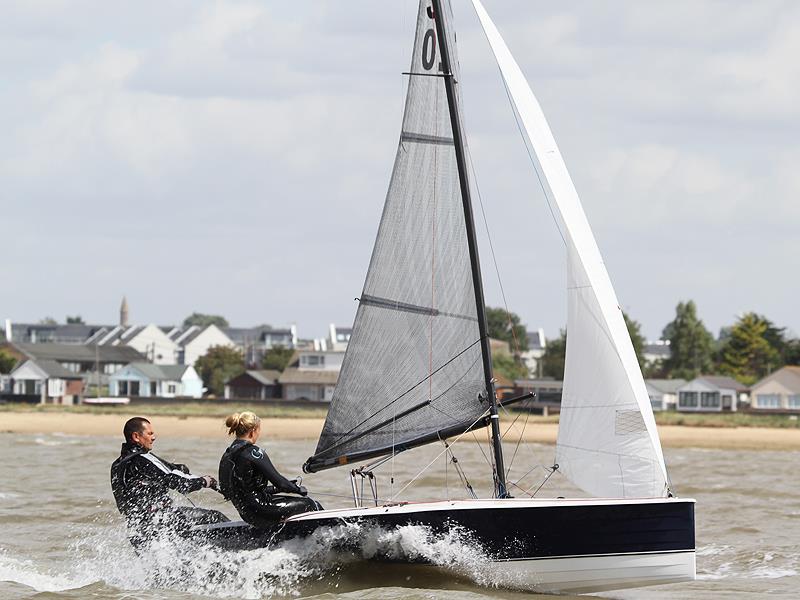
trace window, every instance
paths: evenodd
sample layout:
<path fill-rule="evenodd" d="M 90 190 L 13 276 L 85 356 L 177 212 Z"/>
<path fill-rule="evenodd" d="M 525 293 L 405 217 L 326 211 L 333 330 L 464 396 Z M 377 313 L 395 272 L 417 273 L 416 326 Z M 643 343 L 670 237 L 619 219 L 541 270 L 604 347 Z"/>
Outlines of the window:
<path fill-rule="evenodd" d="M 698 393 L 694 391 L 681 391 L 679 394 L 679 407 L 698 407 Z"/>
<path fill-rule="evenodd" d="M 700 401 L 701 407 L 708 408 L 718 408 L 720 405 L 720 396 L 718 392 L 701 392 Z"/>
<path fill-rule="evenodd" d="M 776 394 L 756 394 L 756 408 L 780 408 L 780 395 Z"/>
<path fill-rule="evenodd" d="M 787 396 L 788 402 L 788 408 L 800 409 L 800 394 L 793 394 Z"/>
<path fill-rule="evenodd" d="M 167 386 L 168 392 L 170 394 L 175 394 L 177 390 L 177 388 L 176 384 L 168 384 L 168 388 Z"/>
<path fill-rule="evenodd" d="M 301 365 L 309 367 L 324 366 L 325 362 L 324 359 L 325 359 L 324 355 L 304 355 L 301 359 Z"/>

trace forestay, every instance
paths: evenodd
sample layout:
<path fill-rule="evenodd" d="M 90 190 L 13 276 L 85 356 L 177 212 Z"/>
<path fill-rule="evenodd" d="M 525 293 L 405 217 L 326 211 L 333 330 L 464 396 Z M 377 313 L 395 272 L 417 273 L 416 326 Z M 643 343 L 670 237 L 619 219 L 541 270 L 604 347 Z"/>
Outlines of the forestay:
<path fill-rule="evenodd" d="M 420 3 L 400 141 L 377 237 L 343 365 L 316 451 L 303 468 L 311 472 L 356 460 L 389 453 L 468 428 L 486 411 L 487 403 L 476 305 L 453 137 L 432 9 L 428 0 Z M 458 68 L 454 39 L 448 40 L 452 64 Z M 450 3 L 444 2 L 445 19 L 451 20 Z"/>
<path fill-rule="evenodd" d="M 523 74 L 479 0 L 472 0 L 544 177 L 543 183 L 563 225 L 567 253 L 568 275 L 568 308 L 566 365 L 556 457 L 559 470 L 574 483 L 590 494 L 603 497 L 625 497 L 664 496 L 669 493 L 667 473 L 648 395 L 616 296 L 576 191 L 544 115 Z"/>

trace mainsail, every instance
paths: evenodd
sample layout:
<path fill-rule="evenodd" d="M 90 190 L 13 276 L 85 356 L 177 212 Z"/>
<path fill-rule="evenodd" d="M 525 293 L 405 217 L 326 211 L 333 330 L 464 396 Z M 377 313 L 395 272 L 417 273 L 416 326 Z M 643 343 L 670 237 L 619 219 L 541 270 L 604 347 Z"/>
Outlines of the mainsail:
<path fill-rule="evenodd" d="M 476 299 L 450 114 L 433 11 L 430 0 L 420 2 L 400 141 L 377 236 L 351 336 L 329 412 L 314 455 L 304 464 L 304 470 L 311 472 L 361 459 L 384 455 L 465 430 L 479 421 L 489 406 Z M 449 32 L 447 41 L 454 78 L 458 81 L 454 35 Z M 452 21 L 449 3 L 445 2 L 441 17 L 448 23 Z"/>
<path fill-rule="evenodd" d="M 553 207 L 563 223 L 568 265 L 568 308 L 566 365 L 556 457 L 561 472 L 583 490 L 595 496 L 622 497 L 664 496 L 669 493 L 667 473 L 648 395 L 613 287 L 574 186 L 544 115 L 523 74 L 479 0 L 472 1 L 542 171 Z"/>

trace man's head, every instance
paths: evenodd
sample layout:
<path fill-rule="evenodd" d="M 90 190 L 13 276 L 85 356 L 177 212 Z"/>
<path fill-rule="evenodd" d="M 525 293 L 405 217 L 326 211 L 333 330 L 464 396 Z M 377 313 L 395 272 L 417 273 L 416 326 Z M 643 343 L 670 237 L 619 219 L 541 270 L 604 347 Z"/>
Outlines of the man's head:
<path fill-rule="evenodd" d="M 147 450 L 151 450 L 156 437 L 150 421 L 142 417 L 135 417 L 128 420 L 125 424 L 123 432 L 126 442 L 138 444 Z"/>

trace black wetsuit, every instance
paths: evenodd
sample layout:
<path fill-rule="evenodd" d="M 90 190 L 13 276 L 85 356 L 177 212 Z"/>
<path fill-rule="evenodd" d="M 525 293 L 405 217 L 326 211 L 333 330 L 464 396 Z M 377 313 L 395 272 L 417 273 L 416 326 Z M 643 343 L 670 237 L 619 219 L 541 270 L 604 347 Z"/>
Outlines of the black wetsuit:
<path fill-rule="evenodd" d="M 191 475 L 186 465 L 171 463 L 158 457 L 137 444 L 122 443 L 121 456 L 111 465 L 111 484 L 118 510 L 126 517 L 132 543 L 137 546 L 162 528 L 167 527 L 180 531 L 196 524 L 223 522 L 229 520 L 220 511 L 176 506 L 167 491 L 171 489 L 186 494 L 207 486 L 204 477 Z"/>
<path fill-rule="evenodd" d="M 243 519 L 255 527 L 263 528 L 268 527 L 291 515 L 322 509 L 319 503 L 307 497 L 294 497 L 277 494 L 277 492 L 304 494 L 305 490 L 283 476 L 274 467 L 264 451 L 247 440 L 237 438 L 222 456 L 219 469 L 219 479 L 221 491 L 233 504 Z"/>

